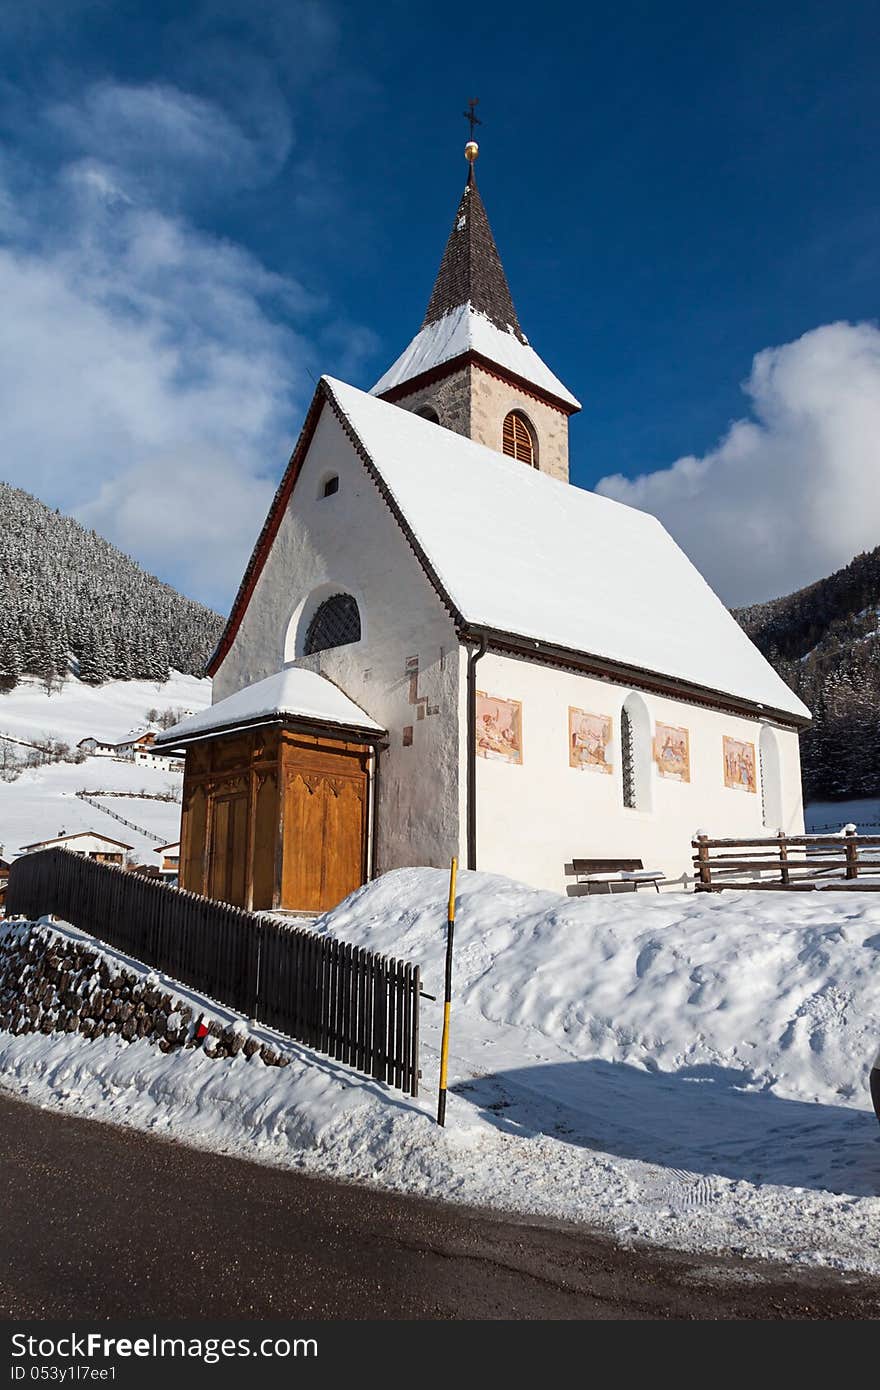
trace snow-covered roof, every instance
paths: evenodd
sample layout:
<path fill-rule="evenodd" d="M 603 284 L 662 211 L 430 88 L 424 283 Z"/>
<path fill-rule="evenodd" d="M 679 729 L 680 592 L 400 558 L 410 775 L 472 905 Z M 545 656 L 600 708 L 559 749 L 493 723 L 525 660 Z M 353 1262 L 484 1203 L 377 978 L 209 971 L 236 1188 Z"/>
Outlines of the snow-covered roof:
<path fill-rule="evenodd" d="M 286 667 L 281 671 L 249 686 L 180 722 L 157 736 L 155 748 L 172 746 L 190 738 L 267 720 L 288 718 L 333 724 L 348 728 L 378 733 L 385 732 L 367 713 L 324 676 L 310 670 L 296 667 Z"/>
<path fill-rule="evenodd" d="M 401 384 L 469 351 L 476 353 L 569 405 L 573 410 L 580 409 L 580 404 L 528 343 L 517 337 L 512 327 L 504 329 L 498 327 L 468 302 L 459 306 L 436 321 L 423 326 L 400 357 L 371 389 L 371 395 L 381 396 Z"/>
<path fill-rule="evenodd" d="M 54 846 L 68 841 L 91 838 L 129 851 L 134 847 L 126 842 L 121 842 L 98 831 L 86 829 L 67 834 L 62 834 L 19 847 L 22 853 L 45 846 Z"/>
<path fill-rule="evenodd" d="M 653 515 L 560 481 L 351 386 L 325 377 L 322 382 L 365 450 L 453 606 L 466 623 L 600 657 L 800 717 L 810 714 L 754 645 L 671 536 Z"/>

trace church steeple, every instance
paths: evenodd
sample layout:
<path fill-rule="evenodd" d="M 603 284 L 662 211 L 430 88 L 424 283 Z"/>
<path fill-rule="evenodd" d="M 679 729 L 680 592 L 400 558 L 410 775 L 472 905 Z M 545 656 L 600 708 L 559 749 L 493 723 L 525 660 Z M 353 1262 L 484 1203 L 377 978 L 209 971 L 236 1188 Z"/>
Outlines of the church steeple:
<path fill-rule="evenodd" d="M 422 326 L 410 345 L 372 389 L 372 393 L 560 478 L 568 479 L 567 418 L 581 408 L 577 400 L 537 355 L 523 332 L 474 172 L 478 146 L 472 138 L 464 151 L 469 163 L 468 177 L 444 251 Z M 472 104 L 469 119 L 477 123 Z"/>
<path fill-rule="evenodd" d="M 457 210 L 422 326 L 427 327 L 461 306 L 468 304 L 501 331 L 512 332 L 524 345 L 528 342 L 520 326 L 505 273 L 474 174 L 474 160 L 470 160 L 468 179 Z"/>

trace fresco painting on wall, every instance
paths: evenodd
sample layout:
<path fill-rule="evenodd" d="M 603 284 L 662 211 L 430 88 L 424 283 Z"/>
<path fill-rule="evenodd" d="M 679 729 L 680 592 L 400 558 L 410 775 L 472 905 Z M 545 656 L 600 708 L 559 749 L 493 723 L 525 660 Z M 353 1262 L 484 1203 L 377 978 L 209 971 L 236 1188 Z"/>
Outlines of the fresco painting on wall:
<path fill-rule="evenodd" d="M 570 766 L 574 768 L 587 769 L 601 773 L 612 774 L 612 767 L 608 757 L 608 749 L 612 739 L 612 720 L 610 716 L 592 714 L 569 706 L 569 744 Z"/>
<path fill-rule="evenodd" d="M 757 793 L 756 761 L 754 744 L 737 740 L 724 736 L 723 741 L 724 775 L 725 787 L 755 793 Z"/>
<path fill-rule="evenodd" d="M 478 691 L 476 695 L 476 750 L 478 755 L 484 758 L 522 764 L 522 704 L 517 701 L 493 697 Z"/>
<path fill-rule="evenodd" d="M 654 755 L 659 775 L 682 782 L 690 782 L 689 733 L 687 728 L 674 726 L 658 722 L 655 727 Z"/>

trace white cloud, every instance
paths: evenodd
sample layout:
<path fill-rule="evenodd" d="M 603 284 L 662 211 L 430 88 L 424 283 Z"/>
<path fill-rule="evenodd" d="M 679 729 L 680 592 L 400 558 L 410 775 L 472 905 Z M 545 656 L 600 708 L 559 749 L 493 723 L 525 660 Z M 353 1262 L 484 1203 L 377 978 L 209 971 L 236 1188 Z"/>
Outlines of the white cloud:
<path fill-rule="evenodd" d="M 358 326 L 341 327 L 326 304 L 291 277 L 275 274 L 244 248 L 198 227 L 165 177 L 145 175 L 146 164 L 176 169 L 182 187 L 221 165 L 242 182 L 273 153 L 260 135 L 214 104 L 167 86 L 127 88 L 105 83 L 64 108 L 67 156 L 52 178 L 42 166 L 21 160 L 0 167 L 0 415 L 3 421 L 2 477 L 73 513 L 192 595 L 225 609 L 240 579 L 319 369 L 310 340 L 344 341 L 351 357 L 363 359 L 374 340 Z M 274 158 L 284 158 L 284 130 L 274 145 Z"/>
<path fill-rule="evenodd" d="M 167 197 L 173 194 L 191 198 L 222 188 L 227 192 L 268 182 L 281 170 L 291 150 L 293 138 L 289 112 L 278 100 L 267 107 L 265 95 L 234 117 L 215 102 L 165 83 L 132 84 L 104 81 L 95 84 L 76 101 L 51 106 L 47 118 L 66 144 L 87 159 L 95 159 L 116 172 L 117 181 Z"/>
<path fill-rule="evenodd" d="M 224 595 L 228 598 L 242 573 L 274 492 L 274 483 L 241 468 L 238 456 L 193 440 L 168 452 L 150 452 L 150 457 L 102 483 L 96 497 L 78 509 L 78 519 L 102 534 L 110 534 L 120 547 L 139 556 L 149 567 L 163 575 L 174 574 L 177 585 L 190 595 Z"/>
<path fill-rule="evenodd" d="M 752 418 L 736 421 L 715 449 L 701 458 L 683 457 L 669 468 L 629 480 L 619 475 L 602 478 L 595 490 L 658 516 L 725 600 L 733 604 L 748 603 L 790 592 L 846 564 L 856 553 L 880 545 L 880 331 L 873 324 L 840 322 L 817 328 L 793 342 L 757 353 L 744 389 L 751 402 Z"/>
<path fill-rule="evenodd" d="M 4 422 L 4 477 L 68 509 L 198 596 L 224 602 L 239 577 L 272 489 L 266 479 L 283 465 L 291 432 L 311 385 L 304 370 L 311 356 L 300 338 L 265 308 L 266 299 L 297 298 L 297 286 L 279 282 L 239 248 L 229 247 L 157 212 L 121 207 L 114 218 L 111 236 L 94 235 L 96 222 L 81 223 L 78 240 L 52 252 L 0 249 L 0 413 Z M 144 517 L 141 531 L 132 522 L 137 508 Z"/>

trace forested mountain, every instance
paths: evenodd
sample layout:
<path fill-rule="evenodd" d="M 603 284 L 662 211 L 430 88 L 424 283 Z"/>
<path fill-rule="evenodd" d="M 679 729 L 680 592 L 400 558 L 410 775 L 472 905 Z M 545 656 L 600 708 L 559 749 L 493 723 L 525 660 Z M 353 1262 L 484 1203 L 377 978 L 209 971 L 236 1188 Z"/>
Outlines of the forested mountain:
<path fill-rule="evenodd" d="M 794 691 L 798 693 L 813 713 L 814 724 L 800 740 L 806 799 L 880 796 L 880 592 L 880 547 L 857 557 L 842 570 L 788 596 L 734 611 L 738 621 Z"/>
<path fill-rule="evenodd" d="M 86 682 L 97 684 L 110 679 L 166 680 L 170 668 L 199 676 L 220 635 L 221 617 L 158 580 L 101 537 L 19 489 L 0 482 L 0 685 L 9 690 L 23 673 L 37 676 L 49 686 L 73 670 Z"/>

